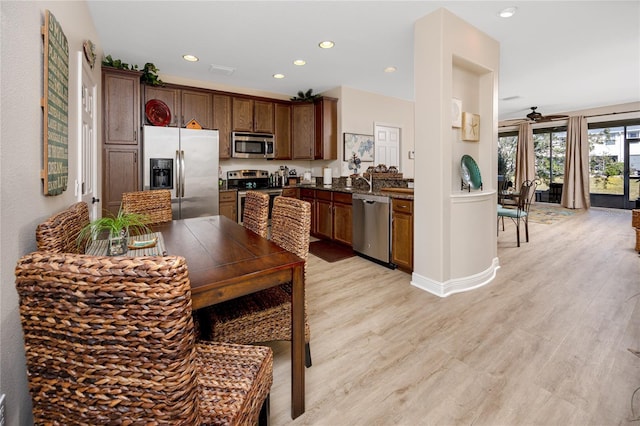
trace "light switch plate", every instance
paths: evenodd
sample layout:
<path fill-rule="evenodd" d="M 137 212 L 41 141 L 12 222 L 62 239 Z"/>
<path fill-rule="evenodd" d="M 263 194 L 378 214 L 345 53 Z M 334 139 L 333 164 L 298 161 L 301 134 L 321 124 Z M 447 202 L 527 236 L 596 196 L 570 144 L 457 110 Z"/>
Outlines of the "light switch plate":
<path fill-rule="evenodd" d="M 408 158 L 411 159 L 415 159 L 415 151 L 412 150 L 408 152 Z"/>

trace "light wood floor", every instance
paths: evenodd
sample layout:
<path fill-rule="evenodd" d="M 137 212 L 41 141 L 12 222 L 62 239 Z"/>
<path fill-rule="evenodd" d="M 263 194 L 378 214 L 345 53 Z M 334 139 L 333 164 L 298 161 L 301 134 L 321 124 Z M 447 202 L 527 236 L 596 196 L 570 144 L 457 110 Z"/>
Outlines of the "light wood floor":
<path fill-rule="evenodd" d="M 357 257 L 330 264 L 310 255 L 307 280 L 313 366 L 306 370 L 306 412 L 293 422 L 290 416 L 290 376 L 289 345 L 286 341 L 269 344 L 274 348 L 274 382 L 271 395 L 271 425 L 599 425 L 640 424 L 631 420 L 631 395 L 640 384 L 640 359 L 627 350 L 640 347 L 640 257 L 633 249 L 636 242 L 629 211 L 594 209 L 550 225 L 530 223 L 531 241 L 517 248 L 513 223 L 506 223 L 506 231 L 499 234 L 498 251 L 501 267 L 494 281 L 481 289 L 440 298 L 410 286 L 410 276 L 397 270 L 393 271 Z M 640 406 L 638 395 L 634 404 L 637 416 Z"/>

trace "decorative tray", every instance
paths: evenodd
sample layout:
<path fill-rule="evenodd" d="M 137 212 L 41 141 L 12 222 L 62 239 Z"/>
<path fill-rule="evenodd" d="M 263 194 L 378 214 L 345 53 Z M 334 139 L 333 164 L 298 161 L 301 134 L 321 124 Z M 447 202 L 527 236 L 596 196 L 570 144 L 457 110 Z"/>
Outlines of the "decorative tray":
<path fill-rule="evenodd" d="M 152 125 L 157 126 L 167 126 L 171 121 L 171 113 L 169 108 L 163 101 L 156 99 L 151 99 L 146 103 L 145 108 L 145 114 L 148 120 Z"/>

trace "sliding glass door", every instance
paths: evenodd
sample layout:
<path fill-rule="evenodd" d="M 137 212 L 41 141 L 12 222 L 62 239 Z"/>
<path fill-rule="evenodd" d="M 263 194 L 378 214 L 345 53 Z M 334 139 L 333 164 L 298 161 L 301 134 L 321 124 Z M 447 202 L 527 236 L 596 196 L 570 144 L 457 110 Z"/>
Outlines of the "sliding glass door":
<path fill-rule="evenodd" d="M 623 123 L 618 125 L 591 125 L 589 131 L 590 184 L 591 202 L 593 207 L 635 208 L 639 202 L 640 182 L 640 124 L 629 124 Z"/>

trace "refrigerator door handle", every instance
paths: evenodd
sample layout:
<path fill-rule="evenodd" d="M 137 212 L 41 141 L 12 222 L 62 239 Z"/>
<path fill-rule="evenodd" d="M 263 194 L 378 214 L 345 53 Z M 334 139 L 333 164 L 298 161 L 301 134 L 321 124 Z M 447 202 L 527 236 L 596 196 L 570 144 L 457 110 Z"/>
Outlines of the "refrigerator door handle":
<path fill-rule="evenodd" d="M 183 150 L 180 151 L 181 155 L 181 163 L 180 170 L 181 174 L 180 197 L 184 197 L 185 189 L 185 183 L 186 185 L 185 178 L 185 161 L 184 159 L 185 155 Z"/>
<path fill-rule="evenodd" d="M 181 187 L 181 170 L 180 155 L 180 151 L 176 149 L 176 197 L 178 198 L 180 197 Z"/>

